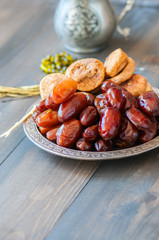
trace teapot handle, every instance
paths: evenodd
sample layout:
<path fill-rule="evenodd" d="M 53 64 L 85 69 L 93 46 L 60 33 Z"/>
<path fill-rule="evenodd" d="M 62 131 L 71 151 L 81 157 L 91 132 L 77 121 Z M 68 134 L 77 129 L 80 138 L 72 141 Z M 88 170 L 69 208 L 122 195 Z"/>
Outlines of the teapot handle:
<path fill-rule="evenodd" d="M 125 7 L 124 8 L 121 12 L 118 18 L 117 19 L 117 30 L 120 34 L 126 38 L 130 35 L 130 31 L 131 29 L 127 27 L 128 28 L 124 28 L 122 29 L 119 24 L 120 24 L 121 20 L 123 19 L 127 12 L 129 12 L 132 8 L 135 2 L 135 0 L 127 0 L 126 3 Z"/>

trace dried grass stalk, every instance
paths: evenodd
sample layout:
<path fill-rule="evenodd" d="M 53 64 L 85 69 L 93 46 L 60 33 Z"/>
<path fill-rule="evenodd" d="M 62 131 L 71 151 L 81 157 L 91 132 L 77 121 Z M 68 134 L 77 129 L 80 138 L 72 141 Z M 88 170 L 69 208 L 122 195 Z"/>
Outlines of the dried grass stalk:
<path fill-rule="evenodd" d="M 16 87 L 12 87 L 0 86 L 0 98 L 7 97 L 23 97 L 36 96 L 40 94 L 39 85 L 34 85 L 32 86 L 28 86 Z M 36 111 L 36 105 L 34 105 L 32 109 L 25 115 L 19 120 L 21 121 L 16 122 L 9 130 L 4 133 L 0 135 L 0 139 L 2 137 L 8 137 L 12 131 L 16 128 L 22 123 Z"/>
<path fill-rule="evenodd" d="M 14 97 L 35 96 L 40 95 L 39 85 L 34 85 L 32 86 L 28 86 L 16 87 L 12 87 L 0 86 L 0 98 L 7 97 Z"/>
<path fill-rule="evenodd" d="M 17 122 L 7 131 L 4 133 L 0 135 L 0 139 L 2 137 L 8 137 L 12 131 L 16 128 L 22 123 L 36 111 L 36 105 L 34 105 L 32 109 L 25 115 Z"/>

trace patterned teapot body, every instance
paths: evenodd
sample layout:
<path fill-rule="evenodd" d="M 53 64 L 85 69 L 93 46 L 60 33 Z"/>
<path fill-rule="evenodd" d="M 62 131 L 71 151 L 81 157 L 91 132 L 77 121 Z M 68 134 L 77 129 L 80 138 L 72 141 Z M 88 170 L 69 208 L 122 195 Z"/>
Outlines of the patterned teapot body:
<path fill-rule="evenodd" d="M 116 22 L 114 13 L 108 0 L 60 0 L 60 1 L 56 10 L 54 18 L 54 22 L 55 30 L 57 34 L 63 41 L 66 48 L 71 51 L 78 53 L 83 53 L 94 52 L 99 50 L 105 46 L 107 41 L 114 31 L 116 27 Z"/>

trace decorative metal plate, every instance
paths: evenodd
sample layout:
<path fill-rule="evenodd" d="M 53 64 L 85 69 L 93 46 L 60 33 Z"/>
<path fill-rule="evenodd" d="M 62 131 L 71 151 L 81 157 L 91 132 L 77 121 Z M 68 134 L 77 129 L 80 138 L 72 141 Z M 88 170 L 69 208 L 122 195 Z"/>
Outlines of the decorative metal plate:
<path fill-rule="evenodd" d="M 75 159 L 80 160 L 105 160 L 118 159 L 132 156 L 147 152 L 148 151 L 154 149 L 159 146 L 159 136 L 146 143 L 133 147 L 130 148 L 104 152 L 82 151 L 66 148 L 59 146 L 56 144 L 46 139 L 39 131 L 35 123 L 32 118 L 33 117 L 29 117 L 23 125 L 25 133 L 32 142 L 40 148 L 50 153 L 63 157 Z M 153 88 L 153 89 L 159 97 L 159 89 L 155 88 Z M 28 111 L 33 107 L 31 106 L 29 110 Z"/>

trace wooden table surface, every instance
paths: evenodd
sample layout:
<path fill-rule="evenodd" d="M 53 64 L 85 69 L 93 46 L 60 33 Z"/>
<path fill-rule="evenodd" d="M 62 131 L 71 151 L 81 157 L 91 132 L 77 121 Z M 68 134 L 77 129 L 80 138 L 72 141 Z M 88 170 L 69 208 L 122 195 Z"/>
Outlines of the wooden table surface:
<path fill-rule="evenodd" d="M 21 125 L 6 139 L 0 139 L 0 240 L 39 240 L 43 239 L 54 240 L 117 240 L 159 240 L 159 149 L 134 157 L 114 161 L 92 162 L 70 160 L 48 154 L 31 143 L 24 133 Z M 38 84 L 44 74 L 39 70 L 40 59 L 49 53 L 53 54 L 64 49 L 62 42 L 55 34 L 53 27 L 53 15 L 57 1 L 49 0 L 20 0 L 0 0 L 0 85 L 14 86 Z M 136 4 L 133 11 L 129 13 L 123 21 L 121 26 L 131 26 L 131 37 L 126 41 L 116 32 L 104 51 L 90 55 L 85 55 L 98 58 L 103 61 L 111 51 L 119 47 L 126 51 L 136 61 L 137 71 L 141 72 L 154 86 L 159 87 L 159 29 L 158 6 L 143 6 Z M 0 99 L 0 134 L 6 130 L 23 116 L 30 105 L 39 98 L 35 97 L 20 100 Z M 112 3 L 117 14 L 121 11 L 122 6 Z M 84 56 L 75 55 L 80 58 Z"/>

